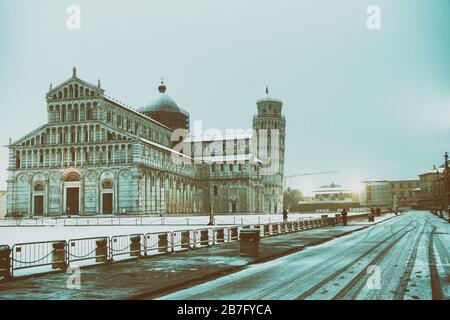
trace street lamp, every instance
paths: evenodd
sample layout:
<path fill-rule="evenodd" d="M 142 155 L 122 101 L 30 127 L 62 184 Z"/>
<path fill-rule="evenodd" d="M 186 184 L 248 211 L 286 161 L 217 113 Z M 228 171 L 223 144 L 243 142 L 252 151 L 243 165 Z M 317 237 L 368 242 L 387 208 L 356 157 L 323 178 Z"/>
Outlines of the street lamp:
<path fill-rule="evenodd" d="M 213 211 L 214 203 L 212 200 L 210 203 L 210 212 L 209 221 L 208 225 L 211 226 L 215 224 L 214 219 L 214 215 Z"/>
<path fill-rule="evenodd" d="M 448 220 L 450 223 L 450 219 L 449 206 L 448 208 L 449 202 L 450 180 L 450 168 L 448 164 L 448 156 L 449 158 L 448 152 L 445 152 L 444 157 L 445 161 L 444 168 L 443 176 L 444 188 L 444 192 L 445 198 L 444 202 L 445 206 L 445 210 L 449 213 L 449 217 Z"/>
<path fill-rule="evenodd" d="M 439 186 L 440 182 L 439 179 L 440 179 L 439 175 L 439 171 L 438 166 L 437 168 L 435 164 L 434 166 L 435 171 L 436 169 L 436 182 L 434 188 L 434 208 L 433 212 L 436 216 L 438 213 L 438 208 L 440 201 L 439 202 L 440 190 Z"/>

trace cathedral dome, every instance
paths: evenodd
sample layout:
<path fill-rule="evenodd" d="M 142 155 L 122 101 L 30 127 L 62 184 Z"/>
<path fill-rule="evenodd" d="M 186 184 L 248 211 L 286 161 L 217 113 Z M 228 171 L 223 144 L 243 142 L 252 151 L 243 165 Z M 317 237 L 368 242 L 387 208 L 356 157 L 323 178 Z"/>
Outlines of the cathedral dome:
<path fill-rule="evenodd" d="M 179 107 L 176 103 L 170 96 L 165 93 L 166 87 L 162 81 L 158 88 L 159 92 L 159 96 L 154 100 L 139 110 L 141 112 L 145 114 L 155 112 L 165 112 L 180 113 L 186 116 L 189 116 L 188 112 Z"/>
<path fill-rule="evenodd" d="M 171 128 L 172 130 L 180 128 L 189 128 L 189 113 L 177 105 L 175 101 L 171 97 L 166 94 L 166 86 L 162 80 L 158 88 L 159 94 L 157 98 L 138 111 L 154 119 Z"/>

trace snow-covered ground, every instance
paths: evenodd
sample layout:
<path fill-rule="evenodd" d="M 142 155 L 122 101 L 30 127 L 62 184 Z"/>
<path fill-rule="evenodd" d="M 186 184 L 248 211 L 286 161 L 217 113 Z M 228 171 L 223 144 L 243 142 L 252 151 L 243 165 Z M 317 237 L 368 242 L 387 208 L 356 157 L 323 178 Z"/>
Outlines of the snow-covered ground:
<path fill-rule="evenodd" d="M 166 296 L 161 299 L 229 299 L 233 300 L 292 299 L 389 299 L 446 299 L 450 298 L 448 259 L 450 252 L 448 246 L 443 245 L 449 241 L 450 224 L 426 212 L 409 212 L 396 218 L 369 228 L 269 262 L 250 266 L 243 270 Z"/>
<path fill-rule="evenodd" d="M 210 218 L 206 216 L 191 216 L 189 217 L 165 217 L 161 219 L 160 217 L 114 217 L 108 218 L 104 217 L 80 218 L 49 218 L 27 219 L 20 220 L 20 227 L 16 227 L 18 221 L 8 220 L 3 220 L 0 229 L 0 245 L 5 244 L 10 246 L 19 243 L 60 240 L 66 240 L 93 237 L 110 237 L 119 235 L 143 234 L 169 231 L 199 229 L 206 228 Z M 215 216 L 216 226 L 236 225 L 257 224 L 261 224 L 282 221 L 282 215 L 259 215 L 225 216 Z M 320 217 L 320 214 L 289 214 L 289 220 L 308 219 L 314 217 Z"/>
<path fill-rule="evenodd" d="M 0 219 L 0 232 L 2 227 L 11 227 L 16 226 L 25 227 L 38 226 L 36 227 L 47 226 L 113 226 L 126 225 L 130 226 L 147 225 L 206 225 L 209 221 L 209 216 L 205 215 L 201 216 L 170 216 L 168 214 L 162 217 L 150 216 L 135 216 L 131 217 L 123 216 L 106 216 L 84 217 L 66 217 L 56 218 L 44 217 L 17 219 Z M 282 222 L 282 214 L 246 214 L 244 215 L 217 215 L 214 217 L 216 225 L 233 225 L 256 224 L 261 224 L 275 222 Z M 326 214 L 331 217 L 337 213 L 290 213 L 288 220 L 292 221 L 294 220 L 310 218 L 319 218 L 321 215 Z M 350 212 L 349 216 L 362 214 L 357 212 Z"/>

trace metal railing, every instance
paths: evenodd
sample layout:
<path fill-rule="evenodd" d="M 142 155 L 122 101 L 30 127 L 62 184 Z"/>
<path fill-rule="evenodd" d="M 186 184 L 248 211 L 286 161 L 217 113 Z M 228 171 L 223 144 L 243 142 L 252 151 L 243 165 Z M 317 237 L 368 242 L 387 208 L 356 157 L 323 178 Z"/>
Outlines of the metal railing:
<path fill-rule="evenodd" d="M 65 254 L 67 247 L 67 243 L 63 239 L 58 241 L 46 241 L 26 243 L 19 243 L 12 246 L 11 253 L 11 276 L 14 276 L 14 271 L 24 269 L 35 268 L 39 268 L 39 271 L 42 271 L 44 267 L 49 266 L 53 269 L 57 269 L 59 268 L 64 269 L 66 265 L 66 259 Z"/>
<path fill-rule="evenodd" d="M 7 246 L 0 246 L 0 280 L 10 277 L 40 273 L 46 273 L 54 271 L 65 271 L 67 267 L 75 265 L 79 267 L 89 265 L 104 264 L 116 261 L 142 258 L 181 251 L 234 242 L 240 240 L 240 230 L 251 228 L 260 229 L 260 238 L 322 227 L 328 225 L 328 221 L 322 217 L 313 219 L 301 219 L 293 221 L 258 224 L 251 224 L 240 226 L 216 226 L 216 227 L 137 234 L 82 238 L 77 239 L 20 243 L 13 245 L 11 249 Z M 25 269 L 28 271 L 18 272 Z"/>

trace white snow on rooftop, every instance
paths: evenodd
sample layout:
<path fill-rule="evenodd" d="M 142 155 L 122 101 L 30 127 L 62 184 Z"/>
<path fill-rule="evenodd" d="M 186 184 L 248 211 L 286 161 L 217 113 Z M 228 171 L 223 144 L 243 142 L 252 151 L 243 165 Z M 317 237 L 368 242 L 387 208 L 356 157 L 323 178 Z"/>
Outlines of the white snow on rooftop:
<path fill-rule="evenodd" d="M 206 162 L 224 162 L 245 161 L 250 161 L 256 163 L 262 163 L 262 161 L 251 154 L 239 154 L 235 155 L 222 155 L 210 156 L 198 157 L 194 159 L 196 160 Z"/>
<path fill-rule="evenodd" d="M 217 132 L 211 133 L 206 132 L 202 135 L 196 135 L 198 136 L 191 135 L 187 137 L 184 141 L 187 142 L 205 142 L 216 141 L 235 140 L 240 140 L 251 139 L 253 136 L 253 131 L 251 131 L 251 132 L 227 134 L 222 134 Z"/>

